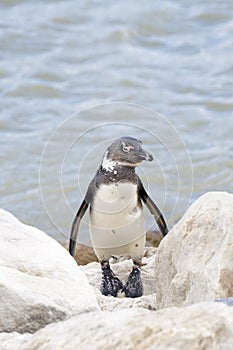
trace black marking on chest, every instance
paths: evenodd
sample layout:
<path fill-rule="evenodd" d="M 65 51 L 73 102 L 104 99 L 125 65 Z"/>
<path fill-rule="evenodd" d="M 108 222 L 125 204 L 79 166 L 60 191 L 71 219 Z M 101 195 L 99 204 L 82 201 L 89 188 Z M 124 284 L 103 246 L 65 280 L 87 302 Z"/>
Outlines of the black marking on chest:
<path fill-rule="evenodd" d="M 135 168 L 133 168 L 129 166 L 121 166 L 119 165 L 114 167 L 114 170 L 110 171 L 105 170 L 101 166 L 97 171 L 95 177 L 96 181 L 96 185 L 98 188 L 100 184 L 106 184 L 106 185 L 115 183 L 116 184 L 119 182 L 123 183 L 124 182 L 128 182 L 132 184 L 136 184 L 138 183 L 137 176 L 135 172 Z"/>
<path fill-rule="evenodd" d="M 136 185 L 138 185 L 138 177 L 136 173 L 135 172 L 135 168 L 128 166 L 123 166 L 117 165 L 119 166 L 115 166 L 113 171 L 108 171 L 102 168 L 102 166 L 98 169 L 94 177 L 89 186 L 88 191 L 88 198 L 90 205 L 92 205 L 94 200 L 94 198 L 99 188 L 102 184 L 107 185 L 111 185 L 115 184 L 115 186 L 117 186 L 121 183 L 128 183 L 126 182 Z M 141 201 L 139 195 L 138 197 L 138 206 L 140 207 L 142 206 Z M 91 211 L 91 206 L 90 208 L 90 213 Z"/>

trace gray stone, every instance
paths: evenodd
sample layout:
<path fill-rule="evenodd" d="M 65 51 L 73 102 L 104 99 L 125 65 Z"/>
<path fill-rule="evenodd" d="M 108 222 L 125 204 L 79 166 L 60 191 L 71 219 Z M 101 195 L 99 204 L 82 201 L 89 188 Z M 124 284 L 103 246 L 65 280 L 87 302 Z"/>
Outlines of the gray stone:
<path fill-rule="evenodd" d="M 233 298 L 219 298 L 221 299 L 216 299 L 215 302 L 218 302 L 223 303 L 229 306 L 233 306 Z"/>

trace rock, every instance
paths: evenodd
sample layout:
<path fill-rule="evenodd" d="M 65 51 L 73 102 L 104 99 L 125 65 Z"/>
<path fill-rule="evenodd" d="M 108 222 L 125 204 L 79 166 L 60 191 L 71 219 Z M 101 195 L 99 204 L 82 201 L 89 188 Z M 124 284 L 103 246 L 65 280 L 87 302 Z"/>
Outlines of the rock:
<path fill-rule="evenodd" d="M 96 292 L 99 304 L 102 311 L 114 311 L 122 309 L 141 308 L 152 310 L 156 311 L 156 297 L 155 293 L 154 293 L 147 295 L 143 295 L 142 297 L 134 298 L 119 297 L 115 298 L 111 296 L 105 297 L 99 292 L 98 291 Z"/>
<path fill-rule="evenodd" d="M 206 303 L 201 303 L 182 308 L 175 307 L 161 310 L 156 312 L 140 308 L 119 310 L 112 312 L 107 311 L 86 313 L 58 323 L 49 325 L 35 333 L 26 343 L 21 350 L 52 350 L 56 349 L 69 350 L 78 350 L 94 349 L 92 350 L 125 349 L 144 350 L 148 349 L 165 350 L 182 350 L 186 349 L 195 350 L 213 350 L 217 349 L 232 350 L 233 338 L 233 309 L 223 304 L 211 302 Z"/>
<path fill-rule="evenodd" d="M 160 231 L 155 229 L 150 229 L 152 230 L 147 231 L 146 236 L 146 245 L 149 247 L 158 247 L 162 239 L 161 233 Z"/>
<path fill-rule="evenodd" d="M 184 216 L 163 240 L 158 248 L 155 260 L 155 274 L 157 305 L 160 308 L 182 305 L 186 305 L 201 301 L 209 301 L 218 298 L 227 298 L 233 296 L 233 194 L 222 192 L 211 192 L 200 197 L 188 210 Z"/>
<path fill-rule="evenodd" d="M 64 319 L 73 315 L 84 312 L 99 309 L 95 295 L 84 274 L 77 265 L 64 248 L 54 240 L 38 229 L 25 225 L 17 220 L 14 216 L 4 210 L 0 210 L 0 332 L 16 332 L 20 333 L 29 332 L 34 332 L 40 328 L 52 322 Z"/>
<path fill-rule="evenodd" d="M 98 260 L 97 256 L 96 256 L 94 251 L 92 247 L 90 246 L 79 243 L 77 243 L 76 246 L 74 258 L 78 265 L 85 265 L 91 262 L 97 262 Z M 69 248 L 69 241 L 63 241 L 65 242 L 61 242 L 61 244 L 64 248 L 68 250 Z"/>
<path fill-rule="evenodd" d="M 21 334 L 14 332 L 10 333 L 0 333 L 0 350 L 21 350 L 24 344 L 31 338 L 32 334 L 29 333 Z"/>

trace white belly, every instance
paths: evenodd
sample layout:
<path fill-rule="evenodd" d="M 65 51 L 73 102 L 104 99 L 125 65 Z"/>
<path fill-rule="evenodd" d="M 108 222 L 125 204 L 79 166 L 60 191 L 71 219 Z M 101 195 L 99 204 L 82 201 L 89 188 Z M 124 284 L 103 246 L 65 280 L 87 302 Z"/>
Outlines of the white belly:
<path fill-rule="evenodd" d="M 137 250 L 143 251 L 145 242 L 145 234 L 143 213 L 142 208 L 138 207 L 138 203 L 137 186 L 132 184 L 124 183 L 120 184 L 106 185 L 101 185 L 96 194 L 96 196 L 92 206 L 90 218 L 90 232 L 93 246 L 97 254 L 103 249 L 107 249 L 110 255 L 116 255 L 127 254 L 132 255 L 131 248 L 136 246 Z"/>

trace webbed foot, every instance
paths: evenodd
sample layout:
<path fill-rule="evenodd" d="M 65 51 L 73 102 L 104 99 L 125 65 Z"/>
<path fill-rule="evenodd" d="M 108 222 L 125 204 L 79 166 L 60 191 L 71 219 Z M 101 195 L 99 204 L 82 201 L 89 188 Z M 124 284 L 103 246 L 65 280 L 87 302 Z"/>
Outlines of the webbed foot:
<path fill-rule="evenodd" d="M 110 267 L 108 262 L 103 262 L 102 264 L 101 262 L 102 272 L 101 292 L 104 296 L 111 295 L 115 297 L 117 296 L 118 291 L 123 289 L 123 285 L 119 278 L 115 276 L 113 272 Z"/>
<path fill-rule="evenodd" d="M 143 293 L 143 286 L 142 284 L 140 275 L 141 275 L 140 269 L 136 266 L 134 266 L 132 271 L 129 276 L 127 281 L 123 288 L 126 297 L 136 298 L 137 297 L 141 297 Z"/>

